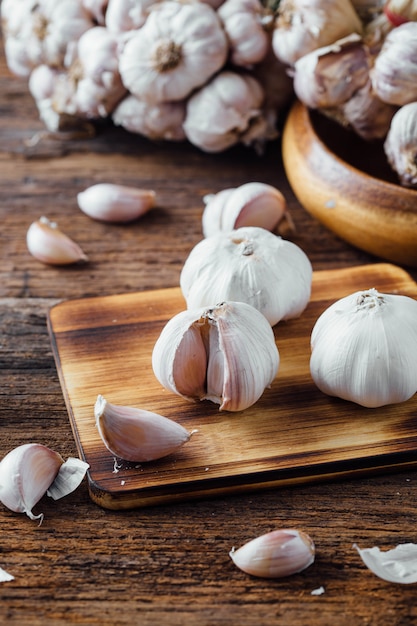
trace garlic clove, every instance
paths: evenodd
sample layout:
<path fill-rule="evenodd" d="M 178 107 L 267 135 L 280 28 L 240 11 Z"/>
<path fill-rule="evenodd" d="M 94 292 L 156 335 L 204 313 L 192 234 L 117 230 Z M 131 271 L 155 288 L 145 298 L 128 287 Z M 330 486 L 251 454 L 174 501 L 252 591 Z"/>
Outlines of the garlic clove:
<path fill-rule="evenodd" d="M 289 576 L 301 572 L 312 564 L 315 558 L 315 547 L 311 538 L 305 532 L 294 529 L 280 529 L 260 536 L 248 542 L 238 549 L 232 549 L 229 554 L 235 565 L 244 572 L 254 576 L 268 578 L 276 578 Z"/>
<path fill-rule="evenodd" d="M 250 182 L 233 189 L 227 189 L 210 196 L 206 196 L 206 204 L 202 219 L 204 237 L 220 231 L 228 232 L 246 226 L 258 227 L 273 231 L 284 217 L 287 208 L 285 198 L 279 190 L 270 185 L 257 182 Z"/>
<path fill-rule="evenodd" d="M 41 444 L 29 443 L 17 447 L 10 451 L 0 462 L 0 500 L 6 507 L 15 512 L 26 513 L 31 520 L 39 519 L 41 524 L 44 514 L 34 515 L 31 510 L 45 494 L 55 479 L 64 461 L 58 453 Z"/>
<path fill-rule="evenodd" d="M 141 462 L 153 461 L 168 455 L 176 451 L 188 442 L 194 431 L 190 432 L 173 420 L 145 410 L 131 407 L 116 405 L 107 402 L 102 395 L 98 395 L 94 409 L 97 427 L 102 440 L 106 447 L 113 455 L 126 461 Z"/>
<path fill-rule="evenodd" d="M 156 195 L 153 190 L 143 189 L 126 186 L 107 183 L 101 183 L 89 187 L 85 190 L 77 195 L 78 204 L 80 209 L 90 217 L 97 220 L 109 222 L 126 222 L 133 221 L 147 212 L 155 206 L 156 199 Z"/>
<path fill-rule="evenodd" d="M 66 235 L 58 229 L 57 224 L 49 220 L 45 217 L 41 217 L 40 219 L 32 223 L 27 231 L 26 240 L 29 252 L 36 258 L 45 264 L 58 265 L 66 265 L 75 263 L 88 261 L 88 258 L 77 244 Z"/>
<path fill-rule="evenodd" d="M 220 410 L 241 411 L 255 403 L 261 396 L 266 387 L 270 386 L 277 373 L 279 365 L 279 354 L 272 329 L 265 317 L 256 309 L 250 305 L 242 302 L 224 302 L 213 307 L 182 311 L 169 320 L 155 343 L 152 355 L 152 366 L 156 377 L 165 388 L 189 400 L 209 400 L 220 405 Z"/>
<path fill-rule="evenodd" d="M 406 584 L 417 583 L 417 545 L 412 543 L 407 543 L 396 546 L 396 548 L 382 552 L 378 546 L 367 549 L 360 549 L 355 543 L 354 545 L 366 566 L 378 577 L 388 582 Z"/>

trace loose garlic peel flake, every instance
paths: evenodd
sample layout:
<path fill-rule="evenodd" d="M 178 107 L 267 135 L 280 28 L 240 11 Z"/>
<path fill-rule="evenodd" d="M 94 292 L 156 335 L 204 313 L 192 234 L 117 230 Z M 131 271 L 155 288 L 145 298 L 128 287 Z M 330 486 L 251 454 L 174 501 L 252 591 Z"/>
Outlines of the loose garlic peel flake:
<path fill-rule="evenodd" d="M 411 584 L 417 582 L 417 544 L 411 543 L 400 544 L 393 549 L 386 551 L 382 551 L 377 546 L 366 549 L 360 549 L 356 543 L 354 545 L 366 566 L 378 577 L 388 582 L 404 584 Z"/>
<path fill-rule="evenodd" d="M 165 388 L 189 400 L 209 400 L 220 405 L 220 410 L 241 411 L 255 403 L 275 378 L 279 365 L 279 354 L 272 329 L 265 317 L 252 306 L 242 302 L 233 302 L 227 301 L 212 307 L 182 311 L 167 322 L 155 344 L 152 355 L 152 365 L 156 377 Z"/>

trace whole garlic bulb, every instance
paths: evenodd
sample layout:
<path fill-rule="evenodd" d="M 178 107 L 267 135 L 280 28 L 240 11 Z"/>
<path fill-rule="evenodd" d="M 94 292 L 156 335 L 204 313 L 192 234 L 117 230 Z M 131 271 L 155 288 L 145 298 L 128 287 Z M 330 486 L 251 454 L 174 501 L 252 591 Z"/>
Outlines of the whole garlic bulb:
<path fill-rule="evenodd" d="M 119 68 L 124 85 L 133 94 L 152 103 L 177 100 L 181 100 L 187 96 L 196 88 L 203 84 L 224 65 L 228 50 L 227 39 L 216 11 L 206 4 L 200 2 L 192 3 L 183 3 L 167 0 L 154 6 L 142 27 L 133 32 L 120 53 Z"/>
<path fill-rule="evenodd" d="M 396 105 L 403 105 L 417 100 L 417 22 L 408 22 L 393 29 L 386 37 L 380 51 L 375 60 L 374 66 L 370 74 L 373 87 L 378 96 L 385 102 Z"/>
<path fill-rule="evenodd" d="M 246 302 L 261 312 L 272 326 L 281 320 L 298 317 L 304 310 L 310 299 L 312 279 L 312 266 L 306 254 L 295 244 L 259 227 L 243 227 L 230 232 L 220 232 L 204 239 L 195 246 L 186 260 L 180 275 L 180 286 L 189 309 L 206 306 L 214 302 L 229 300 Z"/>
<path fill-rule="evenodd" d="M 312 377 L 318 388 L 326 394 L 354 402 L 365 407 L 373 408 L 406 401 L 417 392 L 417 301 L 407 296 L 379 293 L 375 288 L 363 291 L 356 292 L 335 302 L 321 314 L 312 330 L 310 369 Z"/>
<path fill-rule="evenodd" d="M 413 102 L 400 107 L 392 119 L 390 127 L 384 143 L 384 151 L 391 166 L 398 175 L 399 179 L 404 186 L 413 187 L 417 187 L 417 162 L 416 158 L 417 152 L 417 102 Z"/>
<path fill-rule="evenodd" d="M 277 58 L 288 65 L 292 65 L 302 56 L 318 48 L 328 45 L 353 33 L 362 33 L 363 26 L 350 0 L 281 0 L 273 34 L 272 45 Z"/>
<path fill-rule="evenodd" d="M 253 405 L 262 395 L 266 387 L 270 386 L 277 373 L 279 365 L 279 354 L 272 329 L 265 317 L 249 304 L 228 301 L 211 307 L 182 311 L 167 322 L 155 344 L 152 355 L 153 370 L 158 381 L 167 389 L 189 400 L 209 400 L 220 405 L 220 410 L 241 411 Z"/>
<path fill-rule="evenodd" d="M 264 92 L 259 82 L 252 75 L 224 70 L 198 90 L 186 102 L 186 116 L 183 126 L 187 139 L 194 145 L 207 152 L 220 152 L 240 142 L 247 146 L 271 137 L 267 121 L 263 116 L 262 107 L 264 99 Z"/>

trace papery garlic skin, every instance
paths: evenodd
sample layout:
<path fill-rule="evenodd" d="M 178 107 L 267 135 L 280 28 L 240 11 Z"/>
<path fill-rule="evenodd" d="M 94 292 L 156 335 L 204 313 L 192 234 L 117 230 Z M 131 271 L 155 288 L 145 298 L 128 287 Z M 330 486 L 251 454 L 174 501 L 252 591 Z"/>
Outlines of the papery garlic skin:
<path fill-rule="evenodd" d="M 85 262 L 89 259 L 82 250 L 79 245 L 58 229 L 57 224 L 49 220 L 45 217 L 41 217 L 40 219 L 32 223 L 27 232 L 26 241 L 29 252 L 36 258 L 45 264 L 58 265 L 66 265 L 81 262 Z"/>
<path fill-rule="evenodd" d="M 238 66 L 249 67 L 254 63 L 258 63 L 264 59 L 269 49 L 270 43 L 270 37 L 266 29 L 268 23 L 272 25 L 273 18 L 272 13 L 267 11 L 263 6 L 259 0 L 227 0 L 218 8 L 218 13 L 223 23 L 229 42 L 230 52 L 229 54 L 231 63 Z"/>
<path fill-rule="evenodd" d="M 107 449 L 115 456 L 126 461 L 139 462 L 148 462 L 162 458 L 176 451 L 189 441 L 192 433 L 176 422 L 158 414 L 138 408 L 117 405 L 109 403 L 102 395 L 98 395 L 94 409 L 96 424 L 101 438 Z"/>
<path fill-rule="evenodd" d="M 227 40 L 216 12 L 209 6 L 201 2 L 184 4 L 168 0 L 154 5 L 146 20 L 145 24 L 129 38 L 120 54 L 119 69 L 125 87 L 132 93 L 149 102 L 162 102 L 180 100 L 186 97 L 196 88 L 203 84 L 224 65 L 227 55 Z"/>
<path fill-rule="evenodd" d="M 128 95 L 117 105 L 112 114 L 112 121 L 117 126 L 121 126 L 128 131 L 140 134 L 153 140 L 183 141 L 186 138 L 183 126 L 186 108 L 185 101 L 164 102 L 151 104 L 133 95 Z"/>
<path fill-rule="evenodd" d="M 272 45 L 277 58 L 286 64 L 293 65 L 297 59 L 310 52 L 321 47 L 326 46 L 353 33 L 362 33 L 363 27 L 360 19 L 349 0 L 281 0 L 273 34 Z"/>
<path fill-rule="evenodd" d="M 235 565 L 244 572 L 253 576 L 268 578 L 279 578 L 293 575 L 302 571 L 312 565 L 315 559 L 315 545 L 307 533 L 294 529 L 283 529 L 273 531 L 260 536 L 248 542 L 238 549 L 233 549 L 229 554 Z"/>
<path fill-rule="evenodd" d="M 220 232 L 202 240 L 192 249 L 183 266 L 180 277 L 180 286 L 187 303 L 187 308 L 192 309 L 227 300 L 246 302 L 263 314 L 272 326 L 282 320 L 298 317 L 304 310 L 310 300 L 312 279 L 312 266 L 306 254 L 295 244 L 259 227 L 243 227 L 230 232 Z"/>
<path fill-rule="evenodd" d="M 417 187 L 417 101 L 403 106 L 396 112 L 392 119 L 390 127 L 384 143 L 384 151 L 391 166 L 398 175 L 401 184 L 407 187 Z"/>
<path fill-rule="evenodd" d="M 408 22 L 392 30 L 387 36 L 380 51 L 375 60 L 374 66 L 370 74 L 373 87 L 378 96 L 385 102 L 396 105 L 403 105 L 417 100 L 417 22 Z"/>
<path fill-rule="evenodd" d="M 386 551 L 381 551 L 379 547 L 375 546 L 367 549 L 360 549 L 355 543 L 354 545 L 366 566 L 378 577 L 388 582 L 403 584 L 412 584 L 417 582 L 417 545 L 412 543 L 398 544 L 396 548 Z"/>
<path fill-rule="evenodd" d="M 146 213 L 155 206 L 156 200 L 156 196 L 155 191 L 108 183 L 99 183 L 89 187 L 76 195 L 79 208 L 91 218 L 107 222 L 118 222 L 120 223 L 133 221 Z"/>
<path fill-rule="evenodd" d="M 286 200 L 282 193 L 272 185 L 256 182 L 250 182 L 233 189 L 223 190 L 215 194 L 204 197 L 205 207 L 202 218 L 202 229 L 205 237 L 213 235 L 220 231 L 228 232 L 244 226 L 256 226 L 273 231 L 284 216 L 287 209 Z"/>
<path fill-rule="evenodd" d="M 170 319 L 163 329 L 155 344 L 152 355 L 152 365 L 155 376 L 165 388 L 189 400 L 209 400 L 220 405 L 220 410 L 241 411 L 254 404 L 271 384 L 277 373 L 279 365 L 279 354 L 272 329 L 264 316 L 251 306 L 241 302 L 224 302 L 213 307 L 182 311 Z"/>
<path fill-rule="evenodd" d="M 321 391 L 329 395 L 351 401 L 368 408 L 374 408 L 406 401 L 417 392 L 417 301 L 406 296 L 379 293 L 375 288 L 370 290 L 356 292 L 335 302 L 323 312 L 314 325 L 311 336 L 311 347 L 310 372 L 315 383 Z"/>
<path fill-rule="evenodd" d="M 272 137 L 267 119 L 263 115 L 262 107 L 264 99 L 264 93 L 260 83 L 249 74 L 240 74 L 225 70 L 218 74 L 209 82 L 188 98 L 186 105 L 186 115 L 183 127 L 188 140 L 203 151 L 213 153 L 223 151 L 238 143 L 246 145 L 252 145 Z"/>

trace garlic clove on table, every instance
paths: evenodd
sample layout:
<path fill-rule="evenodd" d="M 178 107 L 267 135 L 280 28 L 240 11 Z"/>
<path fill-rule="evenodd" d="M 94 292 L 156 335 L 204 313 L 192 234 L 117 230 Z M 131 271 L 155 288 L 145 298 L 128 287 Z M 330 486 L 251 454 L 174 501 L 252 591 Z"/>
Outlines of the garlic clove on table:
<path fill-rule="evenodd" d="M 228 232 L 219 232 L 202 240 L 192 249 L 183 266 L 180 277 L 180 286 L 187 303 L 187 308 L 193 309 L 210 305 L 214 302 L 231 301 L 241 301 L 251 305 L 263 314 L 272 326 L 282 320 L 298 317 L 304 310 L 310 300 L 312 279 L 312 266 L 306 254 L 295 244 L 259 227 L 244 227 Z"/>
<path fill-rule="evenodd" d="M 139 462 L 146 462 L 159 459 L 176 451 L 188 442 L 194 431 L 190 432 L 173 420 L 152 412 L 133 407 L 110 404 L 102 395 L 98 395 L 94 409 L 96 424 L 101 438 L 107 449 L 115 456 L 126 461 Z"/>
<path fill-rule="evenodd" d="M 108 222 L 127 222 L 135 220 L 147 212 L 155 206 L 156 199 L 156 195 L 153 190 L 143 189 L 127 186 L 108 183 L 99 183 L 89 187 L 77 195 L 77 200 L 79 208 L 91 218 Z"/>
<path fill-rule="evenodd" d="M 77 243 L 76 243 L 65 234 L 59 230 L 57 224 L 42 216 L 40 219 L 32 223 L 27 231 L 26 240 L 29 252 L 36 258 L 45 264 L 58 265 L 66 265 L 81 262 L 86 262 L 88 258 Z"/>
<path fill-rule="evenodd" d="M 312 564 L 315 559 L 315 547 L 313 541 L 306 532 L 293 529 L 280 529 L 265 534 L 253 539 L 236 550 L 231 549 L 230 556 L 236 566 L 246 573 L 257 577 L 272 578 L 286 577 L 301 572 Z"/>
<path fill-rule="evenodd" d="M 375 289 L 356 292 L 337 301 L 325 310 L 316 321 L 311 334 L 311 347 L 310 370 L 314 382 L 322 392 L 371 408 L 402 402 L 411 398 L 417 391 L 417 301 L 404 295 L 380 293 Z"/>
<path fill-rule="evenodd" d="M 270 386 L 277 373 L 279 365 L 279 354 L 272 329 L 265 317 L 253 307 L 245 303 L 228 301 L 211 307 L 183 311 L 170 319 L 163 329 L 154 346 L 152 357 L 152 366 L 156 377 L 165 388 L 189 400 L 209 400 L 220 405 L 220 410 L 241 411 L 254 404 L 262 395 L 266 387 Z"/>

